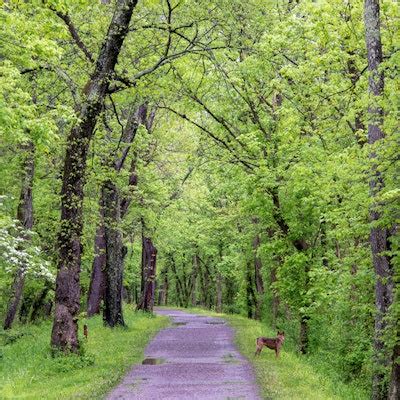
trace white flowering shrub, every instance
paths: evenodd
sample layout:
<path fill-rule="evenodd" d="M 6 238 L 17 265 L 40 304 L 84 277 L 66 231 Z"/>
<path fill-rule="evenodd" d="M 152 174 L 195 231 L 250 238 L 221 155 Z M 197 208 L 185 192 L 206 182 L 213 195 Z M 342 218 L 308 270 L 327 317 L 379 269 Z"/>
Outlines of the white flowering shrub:
<path fill-rule="evenodd" d="M 13 274 L 18 270 L 22 269 L 23 273 L 38 278 L 53 282 L 55 281 L 55 276 L 50 267 L 50 263 L 45 259 L 41 250 L 38 246 L 34 245 L 31 239 L 35 237 L 36 233 L 24 230 L 20 225 L 18 220 L 13 220 L 6 217 L 0 217 L 0 264 L 4 269 L 7 274 Z"/>

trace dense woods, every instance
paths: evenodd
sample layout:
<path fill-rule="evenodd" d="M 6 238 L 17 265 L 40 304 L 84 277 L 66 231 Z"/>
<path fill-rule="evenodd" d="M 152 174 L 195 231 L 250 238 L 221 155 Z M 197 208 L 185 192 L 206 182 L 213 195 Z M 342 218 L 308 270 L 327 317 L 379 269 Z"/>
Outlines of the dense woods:
<path fill-rule="evenodd" d="M 54 321 L 48 348 L 63 352 L 79 352 L 80 317 L 102 314 L 106 327 L 124 326 L 123 303 L 133 303 L 138 310 L 151 312 L 156 305 L 197 306 L 221 312 L 242 314 L 284 331 L 300 354 L 327 368 L 341 380 L 359 386 L 375 400 L 400 398 L 400 229 L 400 126 L 399 122 L 400 86 L 400 7 L 398 1 L 382 0 L 179 1 L 175 0 L 62 1 L 10 1 L 1 5 L 0 90 L 1 177 L 0 182 L 0 311 L 4 330 L 45 319 Z"/>

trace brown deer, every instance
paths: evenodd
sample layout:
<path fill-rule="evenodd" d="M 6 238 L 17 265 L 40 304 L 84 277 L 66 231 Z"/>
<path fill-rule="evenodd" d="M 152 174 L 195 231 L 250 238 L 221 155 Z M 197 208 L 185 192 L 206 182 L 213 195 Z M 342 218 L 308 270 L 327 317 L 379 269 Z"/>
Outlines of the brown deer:
<path fill-rule="evenodd" d="M 276 357 L 278 358 L 279 356 L 280 348 L 281 348 L 285 338 L 285 335 L 283 331 L 282 332 L 278 331 L 277 333 L 277 337 L 275 338 L 271 338 L 261 337 L 257 338 L 256 343 L 256 349 L 255 356 L 260 355 L 263 346 L 265 346 L 270 349 L 275 350 Z"/>

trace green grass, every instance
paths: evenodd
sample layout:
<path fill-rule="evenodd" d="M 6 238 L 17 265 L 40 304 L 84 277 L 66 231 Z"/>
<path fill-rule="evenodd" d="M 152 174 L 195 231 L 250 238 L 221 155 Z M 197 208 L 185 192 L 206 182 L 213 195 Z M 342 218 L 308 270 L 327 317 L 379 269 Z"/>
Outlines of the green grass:
<path fill-rule="evenodd" d="M 136 313 L 131 309 L 127 307 L 124 315 L 128 328 L 118 328 L 112 329 L 104 327 L 101 317 L 97 317 L 80 322 L 80 328 L 85 322 L 88 326 L 89 337 L 85 347 L 85 352 L 83 356 L 51 357 L 49 344 L 51 328 L 51 322 L 45 322 L 37 326 L 20 327 L 4 336 L 11 339 L 16 338 L 14 342 L 4 345 L 0 349 L 0 399 L 95 399 L 102 398 L 112 387 L 116 385 L 132 364 L 141 362 L 145 346 L 157 331 L 169 323 L 166 317 L 154 317 L 141 313 Z M 17 338 L 20 333 L 24 335 Z"/>
<path fill-rule="evenodd" d="M 369 399 L 369 395 L 356 386 L 347 385 L 323 373 L 312 364 L 312 359 L 308 359 L 287 348 L 284 343 L 279 359 L 275 359 L 275 353 L 265 347 L 259 357 L 254 357 L 256 338 L 260 336 L 275 336 L 275 333 L 262 322 L 256 321 L 237 315 L 219 314 L 195 308 L 188 311 L 221 317 L 228 321 L 235 331 L 235 341 L 241 353 L 253 364 L 257 380 L 264 399 L 283 400 L 364 400 Z"/>
<path fill-rule="evenodd" d="M 80 322 L 80 326 L 86 323 L 89 329 L 89 339 L 85 346 L 84 356 L 51 357 L 49 345 L 51 322 L 45 322 L 37 326 L 22 326 L 2 337 L 14 342 L 1 346 L 0 351 L 0 399 L 100 399 L 116 384 L 132 365 L 142 360 L 144 347 L 159 329 L 168 325 L 168 319 L 163 317 L 153 317 L 125 308 L 125 318 L 129 328 L 105 329 L 100 316 Z M 254 358 L 256 336 L 273 336 L 273 332 L 265 324 L 236 315 L 218 314 L 200 309 L 192 309 L 188 311 L 225 318 L 235 330 L 236 344 L 243 355 L 247 357 L 254 366 L 257 380 L 265 399 L 284 400 L 364 400 L 370 397 L 360 389 L 343 383 L 324 373 L 313 364 L 312 360 L 300 356 L 285 342 L 280 358 L 276 359 L 273 351 L 264 349 L 260 357 Z"/>

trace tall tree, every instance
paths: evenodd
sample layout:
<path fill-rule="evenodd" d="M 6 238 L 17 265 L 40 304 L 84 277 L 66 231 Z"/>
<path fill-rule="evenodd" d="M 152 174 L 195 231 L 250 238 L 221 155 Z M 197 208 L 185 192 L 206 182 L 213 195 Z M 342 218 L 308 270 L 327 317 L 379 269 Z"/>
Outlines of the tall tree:
<path fill-rule="evenodd" d="M 87 307 L 87 314 L 89 318 L 94 315 L 100 313 L 101 302 L 104 296 L 105 280 L 104 273 L 106 262 L 106 250 L 105 231 L 104 218 L 103 201 L 100 202 L 100 221 L 96 231 L 94 242 L 94 257 L 92 265 L 92 269 L 88 294 Z"/>
<path fill-rule="evenodd" d="M 263 301 L 264 289 L 264 285 L 262 275 L 262 262 L 260 257 L 257 253 L 259 249 L 261 242 L 259 233 L 256 234 L 253 240 L 254 262 L 254 278 L 257 295 L 255 314 L 255 319 L 261 320 L 262 315 L 261 314 Z M 255 218 L 253 220 L 253 225 L 257 225 L 259 219 Z"/>
<path fill-rule="evenodd" d="M 105 282 L 104 305 L 103 319 L 105 324 L 111 327 L 119 325 L 125 326 L 123 317 L 122 306 L 123 265 L 123 261 L 125 254 L 120 227 L 120 197 L 118 189 L 115 183 L 109 180 L 102 186 L 102 196 L 104 203 L 105 245 L 106 250 Z"/>
<path fill-rule="evenodd" d="M 382 224 L 382 216 L 379 205 L 375 199 L 383 188 L 385 184 L 383 176 L 378 167 L 380 160 L 377 154 L 376 145 L 385 138 L 383 127 L 384 112 L 380 101 L 384 92 L 384 73 L 381 66 L 383 59 L 380 26 L 380 9 L 379 0 L 365 0 L 364 7 L 365 35 L 369 72 L 369 88 L 370 98 L 368 132 L 368 142 L 371 146 L 370 155 L 372 166 L 370 184 L 370 192 L 373 202 L 370 213 L 370 220 L 372 224 L 370 235 L 371 250 L 376 279 L 375 288 L 375 303 L 376 307 L 374 348 L 375 352 L 375 369 L 373 377 L 373 390 L 372 395 L 374 400 L 382 400 L 388 397 L 388 389 L 385 377 L 385 370 L 390 361 L 385 344 L 384 337 L 389 309 L 393 302 L 393 267 L 390 252 L 390 230 Z M 392 378 L 392 393 L 399 393 L 400 376 L 396 373 Z"/>
<path fill-rule="evenodd" d="M 106 194 L 110 195 L 110 189 L 115 186 L 113 190 L 118 190 L 111 180 L 107 180 L 103 185 L 100 197 L 100 218 L 99 225 L 96 231 L 94 242 L 95 246 L 95 256 L 93 262 L 87 305 L 87 312 L 89 316 L 100 313 L 100 306 L 103 299 L 106 287 L 106 282 L 105 273 L 110 267 L 110 261 L 112 264 L 112 258 L 107 257 L 107 239 L 111 235 L 105 236 L 106 231 L 104 215 L 107 207 L 108 217 L 108 224 L 118 230 L 118 221 L 112 220 L 112 216 L 121 220 L 128 211 L 131 200 L 130 196 L 121 199 L 115 192 L 114 197 L 118 198 L 118 202 L 111 203 L 105 197 Z M 132 107 L 119 140 L 120 154 L 114 157 L 114 148 L 112 153 L 107 156 L 107 161 L 110 165 L 109 167 L 117 174 L 122 170 L 135 137 L 140 123 L 145 124 L 147 115 L 147 106 L 143 104 L 137 108 Z M 131 169 L 129 179 L 129 186 L 132 188 L 137 185 L 136 166 L 136 160 L 134 157 L 131 164 Z M 112 282 L 112 279 L 109 284 L 118 286 L 122 283 Z M 116 325 L 107 318 L 104 319 L 111 325 Z M 118 235 L 114 237 L 122 241 L 122 236 Z M 118 208 L 121 210 L 111 210 L 110 207 Z M 110 297 L 106 299 L 107 304 L 111 301 Z M 113 274 L 114 277 L 120 277 L 120 274 Z M 108 247 L 115 245 L 112 243 L 108 243 Z M 121 301 L 114 299 L 121 306 Z M 122 242 L 118 247 L 123 248 Z M 116 263 L 120 266 L 120 260 Z M 117 256 L 117 252 L 112 253 Z M 116 315 L 123 312 L 121 310 Z"/>
<path fill-rule="evenodd" d="M 102 195 L 104 212 L 106 258 L 105 273 L 106 277 L 105 282 L 104 310 L 103 317 L 104 322 L 109 326 L 124 325 L 122 305 L 123 270 L 126 248 L 123 244 L 123 238 L 120 225 L 121 218 L 127 213 L 129 206 L 130 200 L 126 198 L 123 204 L 117 184 L 110 179 L 104 183 L 102 190 Z M 136 109 L 132 109 L 128 117 L 128 121 L 123 131 L 121 141 L 125 146 L 122 151 L 122 155 L 113 162 L 113 166 L 116 172 L 120 172 L 124 164 L 132 143 L 136 135 L 140 122 L 144 123 L 146 120 L 146 113 L 147 109 L 145 105 L 141 105 Z M 136 186 L 137 180 L 135 165 L 135 159 L 133 159 L 131 166 L 131 171 L 129 181 L 129 186 Z"/>
<path fill-rule="evenodd" d="M 84 180 L 87 154 L 90 141 L 92 137 L 98 116 L 101 111 L 114 69 L 125 38 L 127 34 L 134 7 L 136 6 L 138 0 L 117 0 L 114 13 L 104 41 L 95 64 L 95 68 L 84 90 L 85 97 L 78 110 L 79 122 L 71 131 L 68 137 L 63 176 L 61 214 L 61 226 L 59 236 L 59 245 L 60 249 L 58 271 L 56 283 L 55 310 L 51 341 L 52 346 L 61 350 L 75 352 L 79 349 L 77 317 L 80 306 L 80 275 L 82 220 L 82 208 Z"/>
<path fill-rule="evenodd" d="M 141 296 L 140 300 L 137 306 L 137 309 L 142 311 L 153 312 L 153 308 L 155 299 L 155 289 L 156 267 L 156 262 L 157 250 L 153 244 L 151 238 L 145 237 L 143 234 L 142 239 L 142 273 Z"/>

